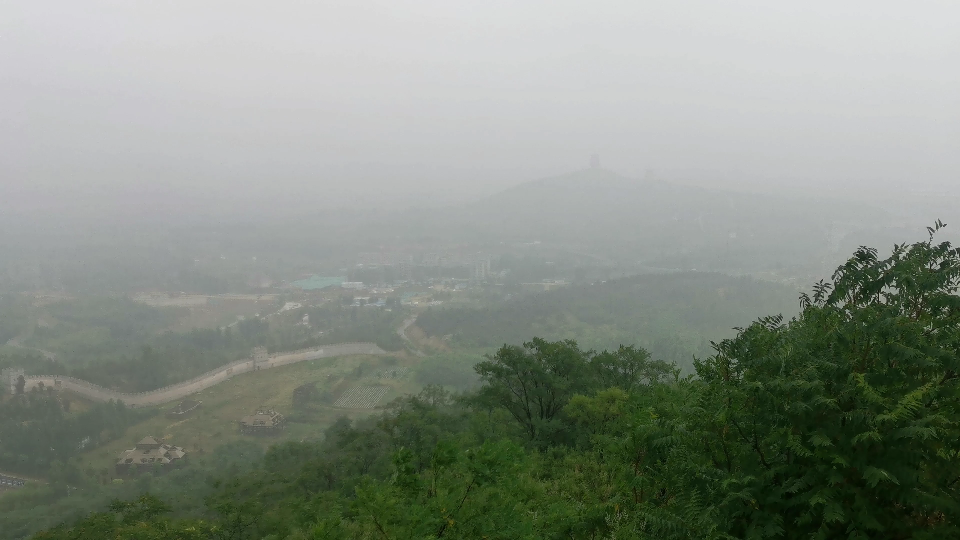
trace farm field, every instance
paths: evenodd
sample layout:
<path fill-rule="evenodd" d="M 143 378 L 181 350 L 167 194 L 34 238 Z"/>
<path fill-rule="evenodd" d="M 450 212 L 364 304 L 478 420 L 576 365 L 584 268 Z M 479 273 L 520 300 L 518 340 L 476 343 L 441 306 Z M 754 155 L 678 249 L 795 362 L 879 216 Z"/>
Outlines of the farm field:
<path fill-rule="evenodd" d="M 379 405 L 390 388 L 383 385 L 370 385 L 368 386 L 357 386 L 345 391 L 335 403 L 335 407 L 347 409 L 372 409 Z"/>
<path fill-rule="evenodd" d="M 166 414 L 176 403 L 155 408 L 157 415 L 130 427 L 121 438 L 81 455 L 81 469 L 108 470 L 111 478 L 116 457 L 122 450 L 130 448 L 146 435 L 163 438 L 170 444 L 183 447 L 192 459 L 201 458 L 220 445 L 243 439 L 259 444 L 264 448 L 283 440 L 300 440 L 320 438 L 324 430 L 342 415 L 355 419 L 374 413 L 378 409 L 337 409 L 330 403 L 316 403 L 308 410 L 294 410 L 292 402 L 293 390 L 302 384 L 314 382 L 320 391 L 328 391 L 335 401 L 350 388 L 375 384 L 383 388 L 380 407 L 401 395 L 417 391 L 419 385 L 410 377 L 395 380 L 380 379 L 377 375 L 386 368 L 403 367 L 414 359 L 400 359 L 400 363 L 386 366 L 382 357 L 360 356 L 345 356 L 311 361 L 237 376 L 223 383 L 193 395 L 188 398 L 203 401 L 202 405 L 188 417 L 179 420 L 168 418 Z M 237 419 L 252 412 L 259 407 L 274 409 L 289 418 L 286 429 L 277 437 L 257 437 L 240 435 L 237 425 Z"/>

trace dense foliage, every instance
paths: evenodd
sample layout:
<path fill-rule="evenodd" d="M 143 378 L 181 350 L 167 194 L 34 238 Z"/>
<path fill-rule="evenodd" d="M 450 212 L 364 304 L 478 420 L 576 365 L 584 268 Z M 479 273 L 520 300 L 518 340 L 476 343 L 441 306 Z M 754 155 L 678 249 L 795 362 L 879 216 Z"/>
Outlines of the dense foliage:
<path fill-rule="evenodd" d="M 429 336 L 448 337 L 458 344 L 470 347 L 493 348 L 508 343 L 519 343 L 534 335 L 554 340 L 575 338 L 583 347 L 600 349 L 629 344 L 645 348 L 656 358 L 692 369 L 692 357 L 711 354 L 710 341 L 729 337 L 731 327 L 745 325 L 766 308 L 782 313 L 796 313 L 795 292 L 786 287 L 747 278 L 736 278 L 720 274 L 691 272 L 640 276 L 611 281 L 577 285 L 542 293 L 521 295 L 501 304 L 481 309 L 463 307 L 430 309 L 418 317 L 417 324 Z"/>
<path fill-rule="evenodd" d="M 42 373 L 49 373 L 63 368 L 56 360 L 48 359 L 38 353 L 34 353 L 31 351 L 19 349 L 12 349 L 11 353 L 0 353 L 0 369 L 8 368 L 23 369 L 27 374 Z M 0 398 L 6 393 L 6 388 L 0 388 Z"/>
<path fill-rule="evenodd" d="M 29 305 L 20 298 L 12 295 L 0 295 L 0 345 L 21 334 L 28 327 L 28 319 L 26 316 L 30 309 Z"/>
<path fill-rule="evenodd" d="M 44 307 L 37 317 L 39 321 L 23 344 L 51 351 L 66 361 L 80 363 L 101 358 L 135 354 L 141 345 L 175 321 L 178 316 L 182 314 L 180 310 L 155 308 L 120 297 L 82 297 L 52 303 Z"/>
<path fill-rule="evenodd" d="M 188 379 L 235 360 L 248 357 L 253 347 L 261 345 L 274 346 L 273 350 L 296 347 L 297 339 L 283 340 L 271 339 L 274 335 L 268 322 L 262 319 L 250 319 L 239 322 L 234 328 L 195 329 L 184 333 L 165 332 L 145 342 L 135 354 L 116 358 L 104 358 L 76 365 L 65 365 L 64 370 L 67 374 L 105 386 L 131 392 L 151 390 Z"/>
<path fill-rule="evenodd" d="M 121 403 L 112 402 L 94 405 L 79 413 L 71 413 L 71 402 L 48 388 L 15 395 L 0 403 L 0 470 L 30 475 L 37 474 L 46 475 L 55 480 L 75 483 L 79 481 L 80 472 L 76 468 L 73 460 L 82 450 L 94 448 L 103 442 L 118 438 L 132 422 L 142 419 L 145 413 L 137 413 L 128 409 Z"/>
<path fill-rule="evenodd" d="M 337 305 L 305 308 L 270 318 L 248 318 L 226 328 L 196 328 L 186 332 L 166 331 L 177 312 L 145 306 L 123 298 L 82 298 L 53 304 L 44 308 L 44 316 L 56 323 L 34 328 L 25 344 L 56 353 L 56 362 L 16 362 L 31 374 L 65 374 L 126 392 L 147 391 L 185 380 L 230 362 L 249 356 L 253 347 L 265 345 L 272 353 L 326 344 L 355 341 L 372 341 L 388 350 L 400 350 L 404 344 L 396 332 L 403 314 L 374 307 L 354 308 Z M 304 314 L 310 315 L 311 327 L 296 324 Z"/>
<path fill-rule="evenodd" d="M 389 351 L 395 351 L 403 348 L 403 341 L 396 331 L 404 318 L 400 310 L 388 310 L 371 306 L 356 307 L 331 303 L 302 310 L 309 315 L 310 324 L 321 332 L 320 336 L 315 336 L 308 342 L 316 345 L 336 343 L 370 341 Z"/>
<path fill-rule="evenodd" d="M 416 381 L 425 386 L 441 386 L 449 389 L 466 390 L 475 387 L 480 380 L 473 367 L 483 358 L 479 355 L 460 353 L 447 353 L 440 355 L 435 355 L 422 359 L 417 366 L 415 371 Z"/>
<path fill-rule="evenodd" d="M 85 468 L 80 476 L 69 483 L 53 479 L 48 484 L 30 483 L 24 488 L 4 493 L 0 500 L 0 538 L 7 540 L 24 538 L 41 529 L 55 526 L 63 521 L 74 522 L 95 513 L 109 509 L 113 500 L 127 501 L 120 508 L 135 502 L 146 492 L 162 500 L 177 517 L 193 520 L 207 515 L 203 500 L 218 491 L 212 478 L 244 474 L 255 463 L 262 461 L 263 452 L 255 442 L 241 440 L 217 447 L 203 455 L 191 454 L 189 466 L 157 476 L 148 473 L 124 480 L 107 481 L 111 475 L 108 469 Z M 77 534 L 82 534 L 83 527 L 77 527 Z M 87 534 L 97 533 L 96 528 Z"/>
<path fill-rule="evenodd" d="M 888 259 L 862 247 L 833 277 L 802 298 L 802 313 L 789 321 L 777 316 L 763 318 L 715 345 L 715 353 L 695 363 L 696 375 L 685 376 L 636 347 L 594 354 L 569 341 L 534 340 L 522 346 L 505 346 L 476 367 L 482 384 L 476 392 L 454 397 L 435 387 L 399 401 L 383 416 L 355 425 L 344 419 L 329 429 L 322 443 L 289 443 L 271 448 L 258 470 L 226 480 L 208 500 L 203 520 L 163 516 L 163 503 L 148 497 L 38 535 L 43 539 L 111 537 L 178 538 L 397 539 L 401 538 L 754 539 L 927 539 L 960 537 L 960 295 L 960 250 L 934 240 L 896 248 Z"/>

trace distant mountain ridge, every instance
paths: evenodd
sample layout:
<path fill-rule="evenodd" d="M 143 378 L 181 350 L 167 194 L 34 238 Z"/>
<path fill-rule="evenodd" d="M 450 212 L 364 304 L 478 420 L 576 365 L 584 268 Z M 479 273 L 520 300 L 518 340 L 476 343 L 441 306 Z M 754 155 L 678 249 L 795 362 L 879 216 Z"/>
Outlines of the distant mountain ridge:
<path fill-rule="evenodd" d="M 612 262 L 619 266 L 714 271 L 800 277 L 805 282 L 824 277 L 860 244 L 886 248 L 894 243 L 921 239 L 923 226 L 895 224 L 892 213 L 861 204 L 834 200 L 812 191 L 809 197 L 791 197 L 702 188 L 656 180 L 632 179 L 604 169 L 586 169 L 559 176 L 534 180 L 470 202 L 439 207 L 382 207 L 359 205 L 336 210 L 327 205 L 313 205 L 309 194 L 304 194 L 300 212 L 282 205 L 263 204 L 258 212 L 233 217 L 217 210 L 219 204 L 189 204 L 173 211 L 158 202 L 155 217 L 143 216 L 131 221 L 81 208 L 76 215 L 42 211 L 0 214 L 0 227 L 9 233 L 0 237 L 0 266 L 16 270 L 0 275 L 0 291 L 43 286 L 111 288 L 141 288 L 169 282 L 193 266 L 193 260 L 216 255 L 251 266 L 250 260 L 299 260 L 308 265 L 337 261 L 337 269 L 352 262 L 358 252 L 390 249 L 411 253 L 421 250 L 467 249 L 492 253 L 538 240 L 550 248 L 538 253 L 569 253 L 586 265 Z M 145 194 L 149 199 L 163 190 Z M 89 213 L 97 219 L 80 219 Z"/>
<path fill-rule="evenodd" d="M 671 267 L 729 269 L 755 267 L 765 259 L 770 266 L 799 264 L 822 255 L 833 235 L 888 221 L 890 213 L 869 206 L 812 197 L 804 199 L 686 186 L 658 180 L 631 179 L 603 169 L 588 169 L 560 176 L 531 181 L 469 204 L 441 212 L 420 225 L 445 230 L 445 235 L 474 240 L 491 239 L 507 242 L 539 241 L 580 246 L 624 260 L 663 264 Z"/>

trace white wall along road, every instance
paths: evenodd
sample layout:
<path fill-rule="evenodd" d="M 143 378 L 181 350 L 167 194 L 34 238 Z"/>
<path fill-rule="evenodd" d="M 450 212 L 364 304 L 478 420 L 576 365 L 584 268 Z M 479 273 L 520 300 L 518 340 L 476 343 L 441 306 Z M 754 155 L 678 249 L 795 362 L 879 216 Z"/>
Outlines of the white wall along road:
<path fill-rule="evenodd" d="M 180 399 L 218 384 L 239 374 L 291 364 L 307 360 L 349 355 L 382 355 L 387 353 L 374 343 L 344 343 L 297 351 L 271 354 L 266 360 L 255 361 L 252 357 L 222 366 L 192 379 L 148 392 L 134 393 L 121 393 L 83 380 L 70 377 L 53 375 L 39 375 L 26 377 L 25 391 L 41 385 L 71 391 L 94 401 L 106 402 L 110 400 L 121 401 L 132 407 L 154 406 Z"/>

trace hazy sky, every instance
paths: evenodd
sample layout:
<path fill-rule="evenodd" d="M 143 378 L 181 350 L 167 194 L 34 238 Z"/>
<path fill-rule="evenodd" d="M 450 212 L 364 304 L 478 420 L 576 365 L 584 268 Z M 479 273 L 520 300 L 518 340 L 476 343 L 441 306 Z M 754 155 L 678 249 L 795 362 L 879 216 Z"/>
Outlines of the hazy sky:
<path fill-rule="evenodd" d="M 335 197 L 358 192 L 472 194 L 539 176 L 585 167 L 591 153 L 599 153 L 605 167 L 635 175 L 649 168 L 696 177 L 787 179 L 825 184 L 915 181 L 927 185 L 960 184 L 960 2 L 950 1 L 574 1 L 444 1 L 47 0 L 0 0 L 0 195 L 35 195 L 47 189 L 166 186 L 176 192 L 191 184 L 206 192 L 294 191 L 304 184 Z"/>

